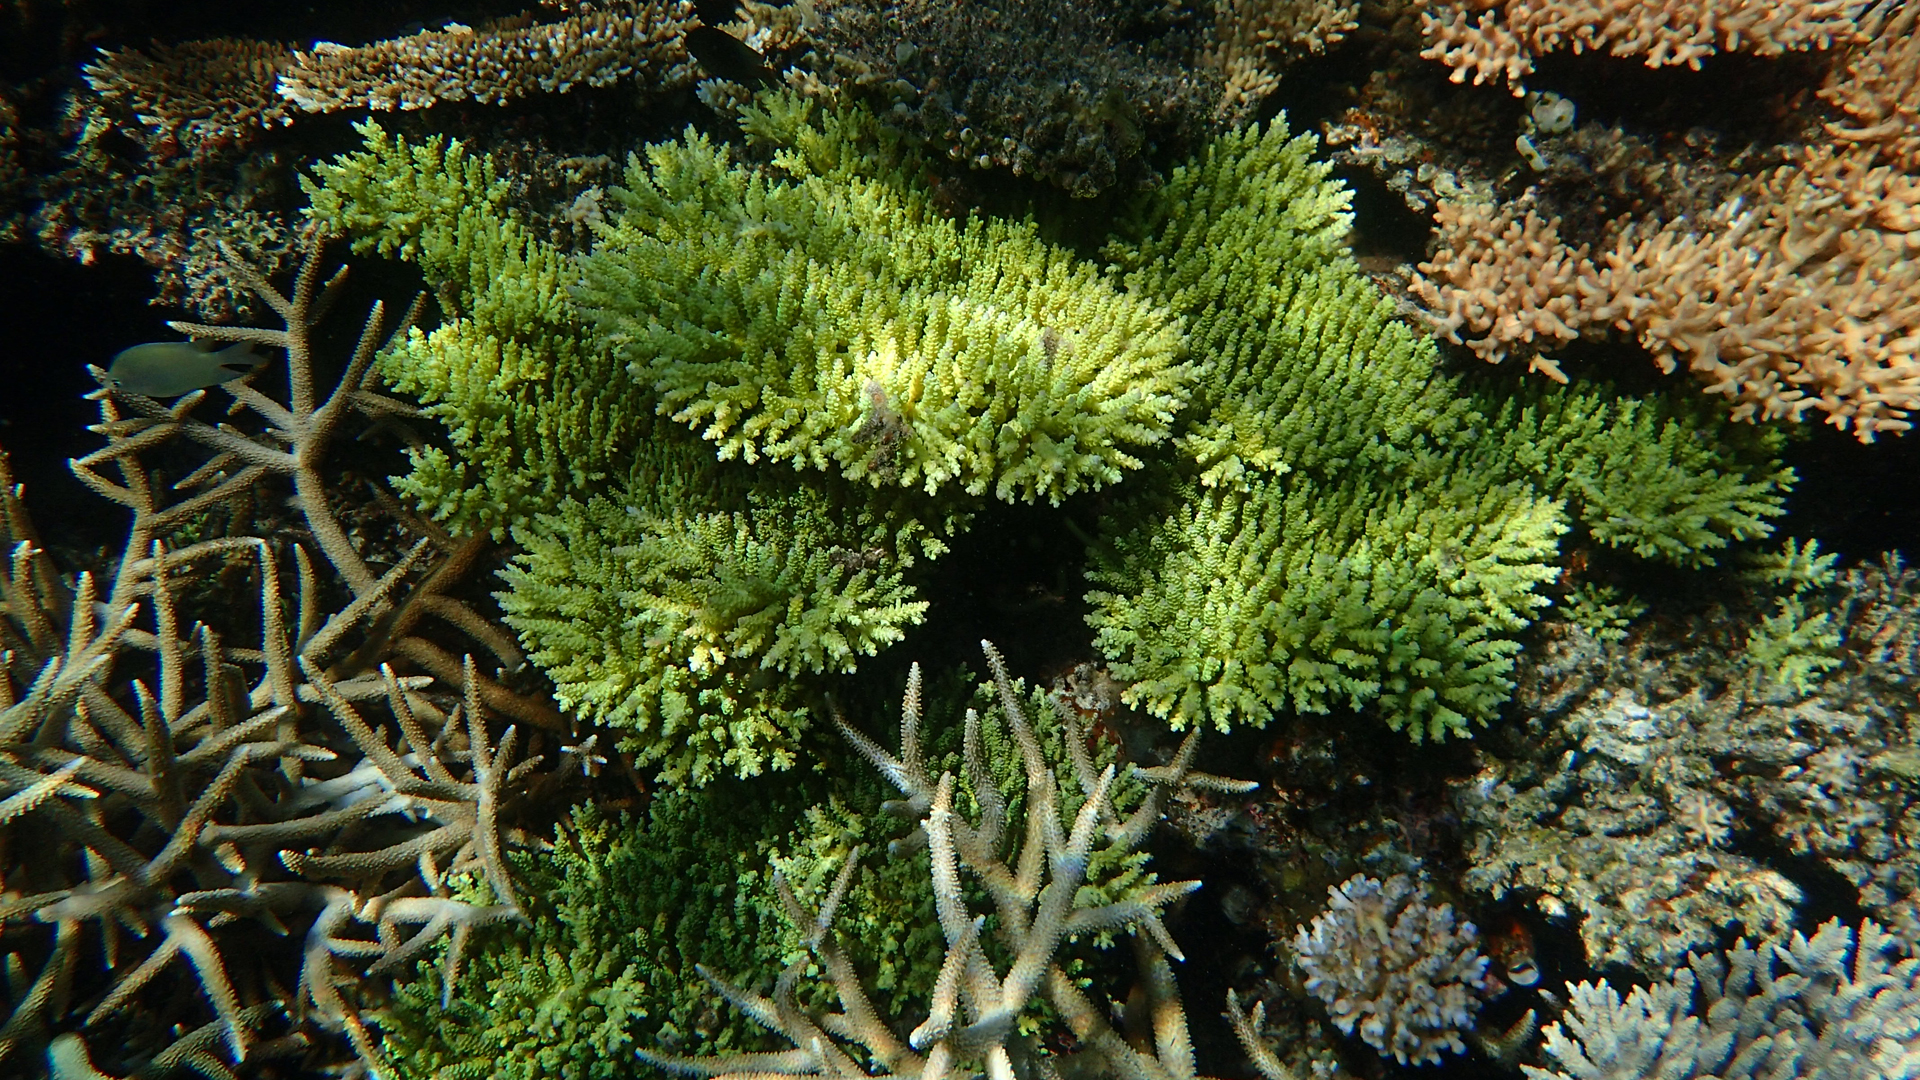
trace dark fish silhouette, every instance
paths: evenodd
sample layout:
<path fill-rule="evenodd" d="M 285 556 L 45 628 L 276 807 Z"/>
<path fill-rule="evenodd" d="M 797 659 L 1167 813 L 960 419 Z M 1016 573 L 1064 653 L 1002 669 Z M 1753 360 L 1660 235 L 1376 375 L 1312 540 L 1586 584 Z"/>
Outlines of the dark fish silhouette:
<path fill-rule="evenodd" d="M 700 26 L 687 31 L 684 38 L 687 49 L 710 75 L 752 85 L 774 82 L 777 77 L 761 54 L 725 31 L 709 26 Z"/>

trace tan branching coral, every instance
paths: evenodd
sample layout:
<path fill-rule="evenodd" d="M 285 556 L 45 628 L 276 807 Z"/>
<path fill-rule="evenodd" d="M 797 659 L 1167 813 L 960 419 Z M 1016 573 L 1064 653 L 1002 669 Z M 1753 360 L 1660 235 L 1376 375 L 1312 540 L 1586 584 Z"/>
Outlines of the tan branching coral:
<path fill-rule="evenodd" d="M 313 331 L 341 290 L 339 274 L 321 285 L 318 239 L 310 234 L 295 286 L 284 294 L 243 264 L 236 271 L 284 321 L 283 329 L 190 328 L 285 350 L 291 394 L 278 398 L 244 382 L 224 387 L 236 407 L 219 425 L 195 419 L 204 390 L 167 405 L 109 384 L 96 393 L 106 446 L 72 463 L 85 485 L 130 512 L 127 544 L 115 562 L 66 578 L 42 545 L 0 456 L 0 538 L 12 555 L 0 572 L 0 823 L 4 823 L 0 931 L 11 954 L 9 1012 L 0 1028 L 0 1062 L 11 1068 L 45 1045 L 61 1068 L 153 1073 L 184 1063 L 210 1076 L 312 1046 L 325 1029 L 344 1027 L 356 1053 L 377 1070 L 379 1051 L 358 1020 L 337 961 L 352 961 L 355 976 L 384 974 L 446 939 L 449 980 L 471 928 L 520 914 L 503 855 L 509 817 L 538 758 L 517 762 L 518 728 L 495 737 L 482 698 L 491 683 L 468 657 L 457 698 L 436 689 L 432 676 L 396 674 L 393 624 L 414 607 L 415 579 L 431 567 L 427 540 L 374 559 L 363 531 L 343 525 L 341 492 L 320 483 L 329 444 L 353 411 L 387 415 L 399 408 L 365 389 L 367 367 L 387 328 L 377 304 L 338 385 L 315 387 Z M 285 498 L 284 482 L 296 495 L 292 532 L 316 538 L 321 560 L 254 516 Z M 302 983 L 289 1000 L 272 972 L 299 957 Z M 300 942 L 299 927 L 312 917 L 303 951 L 284 957 L 258 941 Z"/>
<path fill-rule="evenodd" d="M 843 734 L 906 798 L 889 806 L 921 821 L 915 836 L 929 851 L 936 912 L 947 950 L 925 1019 L 903 1039 L 881 1018 L 834 929 L 835 911 L 848 891 L 859 850 L 852 851 L 818 912 L 807 911 L 778 872 L 773 875 L 789 917 L 805 934 L 808 951 L 785 968 L 769 997 L 731 984 L 702 968 L 702 973 L 733 1005 L 794 1043 L 791 1051 L 690 1058 L 641 1053 L 642 1060 L 681 1075 L 740 1077 L 798 1075 L 838 1077 L 977 1075 L 980 1067 L 993 1078 L 1052 1074 L 1054 1064 L 1022 1030 L 1022 1012 L 1041 994 L 1073 1033 L 1079 1059 L 1063 1071 L 1146 1080 L 1196 1080 L 1196 1061 L 1169 959 L 1185 959 L 1159 917 L 1164 906 L 1199 886 L 1199 882 L 1142 883 L 1114 898 L 1089 883 L 1089 864 L 1138 851 L 1162 815 L 1168 793 L 1185 787 L 1244 793 L 1255 785 L 1192 770 L 1198 735 L 1191 732 L 1169 765 L 1131 770 L 1153 789 L 1123 818 L 1111 797 L 1118 776 L 1112 763 L 1096 773 L 1079 719 L 1061 708 L 1068 761 L 1050 766 L 997 650 L 983 641 L 1007 730 L 985 730 L 981 716 L 968 709 L 964 731 L 965 785 L 950 772 L 930 777 L 920 734 L 920 670 L 913 668 L 904 702 L 898 757 L 837 718 Z M 1151 1046 L 1125 1039 L 1062 966 L 1061 950 L 1074 936 L 1129 932 L 1154 1036 Z M 821 1016 L 800 1006 L 795 990 L 810 967 L 826 974 L 841 1010 Z M 995 783 L 989 753 L 1016 758 L 1027 782 L 1025 808 L 1016 813 Z M 910 842 L 889 853 L 907 857 L 923 847 Z M 990 914 L 970 910 L 977 897 L 990 903 Z"/>
<path fill-rule="evenodd" d="M 1442 334 L 1491 362 L 1524 356 L 1532 368 L 1565 379 L 1549 352 L 1577 338 L 1622 331 L 1632 334 L 1666 372 L 1685 366 L 1713 392 L 1729 397 L 1739 419 L 1798 419 L 1811 409 L 1868 442 L 1878 433 L 1905 431 L 1920 400 L 1920 108 L 1920 46 L 1912 35 L 1917 12 L 1910 6 L 1884 22 L 1872 21 L 1873 37 L 1830 76 L 1820 95 L 1844 110 L 1851 122 L 1828 124 L 1833 143 L 1805 148 L 1795 162 L 1736 184 L 1734 194 L 1708 215 L 1664 221 L 1616 218 L 1593 248 L 1563 242 L 1558 219 L 1541 216 L 1530 196 L 1502 206 L 1460 202 L 1440 206 L 1438 248 L 1412 286 Z"/>
<path fill-rule="evenodd" d="M 100 102 L 137 122 L 127 133 L 137 133 L 150 152 L 168 143 L 194 160 L 250 139 L 260 131 L 285 119 L 289 105 L 275 93 L 276 82 L 294 57 L 290 48 L 272 43 L 227 39 L 218 39 L 104 52 L 82 69 L 86 81 Z"/>
<path fill-rule="evenodd" d="M 306 112 L 326 112 L 365 108 L 379 111 L 423 109 L 438 103 L 471 100 L 484 104 L 499 104 L 537 93 L 562 93 L 576 86 L 606 86 L 640 72 L 655 89 L 689 81 L 693 75 L 683 36 L 693 21 L 691 0 L 620 0 L 603 6 L 594 6 L 556 22 L 532 24 L 526 16 L 477 28 L 457 24 L 358 47 L 325 42 L 298 54 L 279 82 L 278 93 Z"/>
<path fill-rule="evenodd" d="M 1482 83 L 1504 77 L 1517 97 L 1536 57 L 1563 48 L 1642 58 L 1649 68 L 1686 64 L 1697 69 L 1704 58 L 1720 51 L 1742 51 L 1766 57 L 1806 49 L 1823 49 L 1860 37 L 1854 17 L 1869 5 L 1854 0 L 1490 0 L 1436 0 L 1421 12 L 1422 30 L 1430 45 L 1420 55 L 1453 67 L 1452 81 Z"/>
<path fill-rule="evenodd" d="M 1286 64 L 1303 55 L 1324 53 L 1358 26 L 1359 3 L 1352 0 L 1220 0 L 1215 6 L 1213 43 L 1201 55 L 1201 63 L 1220 72 L 1226 80 L 1218 108 L 1226 118 L 1243 118 L 1278 84 Z"/>

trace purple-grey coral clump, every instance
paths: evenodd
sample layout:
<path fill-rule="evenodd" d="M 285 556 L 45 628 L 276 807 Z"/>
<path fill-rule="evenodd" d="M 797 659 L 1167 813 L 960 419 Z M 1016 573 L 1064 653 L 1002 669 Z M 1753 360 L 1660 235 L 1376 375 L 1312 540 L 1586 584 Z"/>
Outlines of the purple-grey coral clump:
<path fill-rule="evenodd" d="M 1831 919 L 1809 937 L 1798 933 L 1752 945 L 1743 941 L 1725 954 L 1690 954 L 1668 981 L 1634 988 L 1624 997 L 1605 980 L 1568 985 L 1570 1008 L 1545 1031 L 1545 1049 L 1557 1068 L 1521 1067 L 1528 1080 L 1688 1080 L 1711 1077 L 1723 1080 L 1768 1080 L 1785 1077 L 1825 1080 L 1908 1080 L 1920 1076 L 1920 964 L 1906 942 L 1867 919 L 1857 932 Z"/>
<path fill-rule="evenodd" d="M 1308 926 L 1297 929 L 1295 963 L 1307 976 L 1305 987 L 1323 1000 L 1335 1025 L 1404 1064 L 1436 1064 L 1445 1052 L 1463 1052 L 1462 1032 L 1471 1029 L 1484 998 L 1496 992 L 1497 983 L 1485 972 L 1489 961 L 1479 951 L 1477 930 L 1471 922 L 1455 920 L 1450 904 L 1429 905 L 1426 887 L 1405 874 L 1381 881 L 1361 874 L 1329 890 L 1329 908 Z"/>

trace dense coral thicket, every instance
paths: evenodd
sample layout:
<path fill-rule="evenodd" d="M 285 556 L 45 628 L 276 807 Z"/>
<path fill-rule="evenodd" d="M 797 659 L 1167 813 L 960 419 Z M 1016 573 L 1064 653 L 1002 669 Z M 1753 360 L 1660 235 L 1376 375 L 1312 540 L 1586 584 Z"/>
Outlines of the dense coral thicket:
<path fill-rule="evenodd" d="M 699 447 L 663 434 L 638 452 L 633 470 L 609 494 L 571 500 L 513 531 L 523 550 L 503 576 L 505 617 L 555 683 L 560 702 L 582 717 L 628 730 L 637 761 L 676 781 L 789 767 L 809 713 L 807 686 L 789 676 L 849 671 L 921 620 L 928 605 L 902 575 L 921 558 L 943 553 L 945 545 L 910 517 L 867 505 L 845 493 L 759 483 L 707 460 Z"/>
<path fill-rule="evenodd" d="M 1839 1080 L 1900 1080 L 1920 1075 L 1920 1054 L 1915 1054 L 1913 1033 L 1920 1024 L 1920 965 L 1906 945 L 1868 919 L 1856 931 L 1834 918 L 1809 935 L 1796 932 L 1752 944 L 1743 941 L 1723 954 L 1690 954 L 1666 981 L 1632 989 L 1625 997 L 1605 980 L 1568 985 L 1571 1006 L 1562 1020 L 1546 1027 L 1545 1046 L 1554 1068 L 1522 1066 L 1528 1080 L 1624 1080 L 1652 1075 L 1680 1080 L 1709 1077 L 1737 1080 L 1782 1075 Z"/>
<path fill-rule="evenodd" d="M 1547 601 L 1538 588 L 1556 576 L 1557 538 L 1578 520 L 1600 541 L 1671 561 L 1700 564 L 1730 541 L 1765 534 L 1792 476 L 1773 461 L 1777 436 L 1732 437 L 1724 420 L 1665 398 L 1633 400 L 1600 389 L 1518 396 L 1474 391 L 1441 370 L 1433 342 L 1405 323 L 1344 247 L 1349 193 L 1311 158 L 1314 142 L 1276 124 L 1223 137 L 1139 206 L 1125 238 L 1108 247 L 1131 288 L 1162 297 L 1188 320 L 1194 364 L 1203 372 L 1194 394 L 1196 420 L 1175 433 L 1182 459 L 1162 487 L 1112 517 L 1091 569 L 1097 642 L 1131 686 L 1127 699 L 1174 723 L 1263 724 L 1279 709 L 1316 711 L 1376 704 L 1391 725 L 1421 739 L 1463 734 L 1490 719 L 1508 694 L 1517 633 Z"/>

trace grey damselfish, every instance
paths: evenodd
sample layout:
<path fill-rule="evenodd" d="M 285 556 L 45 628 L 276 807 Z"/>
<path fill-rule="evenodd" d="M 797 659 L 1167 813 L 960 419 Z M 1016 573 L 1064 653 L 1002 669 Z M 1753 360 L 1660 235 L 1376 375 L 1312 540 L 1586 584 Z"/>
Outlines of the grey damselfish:
<path fill-rule="evenodd" d="M 106 373 L 115 388 L 155 398 L 175 397 L 199 388 L 221 384 L 251 373 L 266 363 L 266 359 L 252 354 L 252 343 L 242 342 L 216 350 L 211 343 L 193 341 L 148 343 L 130 347 L 116 353 Z"/>

